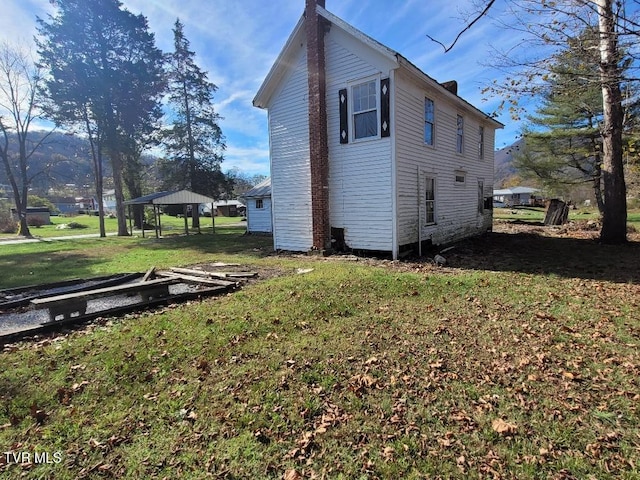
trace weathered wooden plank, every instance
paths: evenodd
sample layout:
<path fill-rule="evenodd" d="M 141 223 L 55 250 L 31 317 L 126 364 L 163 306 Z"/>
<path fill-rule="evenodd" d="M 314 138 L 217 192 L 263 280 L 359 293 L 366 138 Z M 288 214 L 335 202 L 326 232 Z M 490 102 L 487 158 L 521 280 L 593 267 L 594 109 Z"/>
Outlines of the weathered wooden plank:
<path fill-rule="evenodd" d="M 209 272 L 214 276 L 216 277 L 220 276 L 220 278 L 251 278 L 256 276 L 259 274 L 256 272 Z"/>
<path fill-rule="evenodd" d="M 206 277 L 225 278 L 239 278 L 254 277 L 259 274 L 256 272 L 213 272 L 200 270 L 196 270 L 174 267 L 169 269 L 172 272 L 181 273 L 189 275 L 193 275 Z"/>
<path fill-rule="evenodd" d="M 193 276 L 178 272 L 169 272 L 159 271 L 155 273 L 159 276 L 169 278 L 175 278 L 182 282 L 186 283 L 199 285 L 222 286 L 232 286 L 237 285 L 237 282 L 233 282 L 224 280 L 217 279 L 205 278 L 201 276 Z"/>
<path fill-rule="evenodd" d="M 191 269 L 179 267 L 171 267 L 169 270 L 172 272 L 184 274 L 188 275 L 192 275 L 205 277 L 209 276 L 209 272 L 203 270 L 195 269 Z"/>
<path fill-rule="evenodd" d="M 146 282 L 154 275 L 156 267 L 154 266 L 152 266 L 145 274 L 142 279 L 141 281 L 144 282 Z"/>
<path fill-rule="evenodd" d="M 45 308 L 50 304 L 57 302 L 74 299 L 83 298 L 89 298 L 102 296 L 106 296 L 110 294 L 116 294 L 142 291 L 154 286 L 167 285 L 178 283 L 178 279 L 163 278 L 162 279 L 150 280 L 146 282 L 138 282 L 130 284 L 121 285 L 96 289 L 53 296 L 45 298 L 39 298 L 33 299 L 30 303 L 39 308 Z"/>

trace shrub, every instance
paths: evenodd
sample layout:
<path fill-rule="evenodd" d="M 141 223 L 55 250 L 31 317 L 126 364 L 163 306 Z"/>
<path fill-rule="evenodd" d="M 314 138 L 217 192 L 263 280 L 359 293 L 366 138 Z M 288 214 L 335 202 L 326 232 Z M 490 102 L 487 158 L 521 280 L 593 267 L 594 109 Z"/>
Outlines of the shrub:
<path fill-rule="evenodd" d="M 71 222 L 67 224 L 67 228 L 72 229 L 85 229 L 89 227 L 87 225 L 76 222 Z"/>
<path fill-rule="evenodd" d="M 18 223 L 12 220 L 13 219 L 8 219 L 0 218 L 0 233 L 10 234 L 15 233 L 17 233 L 18 229 Z"/>
<path fill-rule="evenodd" d="M 28 217 L 28 225 L 34 227 L 38 228 L 42 227 L 45 223 L 44 219 L 40 217 Z"/>
<path fill-rule="evenodd" d="M 4 201 L 0 201 L 0 233 L 17 233 L 18 229 L 18 224 L 11 213 L 10 207 L 9 203 Z"/>

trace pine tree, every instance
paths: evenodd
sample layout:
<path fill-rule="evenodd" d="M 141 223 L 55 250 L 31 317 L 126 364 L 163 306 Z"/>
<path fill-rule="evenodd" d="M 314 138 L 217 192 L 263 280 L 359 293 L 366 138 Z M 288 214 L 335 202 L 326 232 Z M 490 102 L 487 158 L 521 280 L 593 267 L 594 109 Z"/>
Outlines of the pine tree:
<path fill-rule="evenodd" d="M 222 187 L 220 165 L 223 159 L 222 153 L 225 147 L 222 132 L 218 124 L 220 117 L 214 110 L 213 95 L 217 89 L 216 85 L 209 81 L 207 73 L 201 70 L 195 61 L 195 53 L 189 49 L 190 44 L 184 34 L 183 25 L 178 18 L 175 23 L 174 34 L 174 51 L 170 56 L 169 79 L 169 100 L 173 116 L 172 126 L 163 132 L 163 140 L 169 159 L 162 165 L 168 188 L 187 188 L 197 193 L 218 198 Z M 197 206 L 192 207 L 192 225 L 196 228 L 199 224 Z"/>
<path fill-rule="evenodd" d="M 588 182 L 592 184 L 595 200 L 601 215 L 605 212 L 602 183 L 602 134 L 601 129 L 604 119 L 602 92 L 599 84 L 598 49 L 598 32 L 596 26 L 584 30 L 579 36 L 568 39 L 566 48 L 555 54 L 550 61 L 549 74 L 545 77 L 546 85 L 541 96 L 541 105 L 533 116 L 529 116 L 530 126 L 525 129 L 526 146 L 524 152 L 516 158 L 515 165 L 523 173 L 537 177 L 551 190 L 560 190 L 567 186 Z M 631 111 L 636 109 L 635 102 L 627 102 L 625 108 Z M 635 88 L 634 82 L 626 82 L 621 85 L 627 89 Z M 633 116 L 626 115 L 626 120 L 632 120 Z"/>
<path fill-rule="evenodd" d="M 149 32 L 146 17 L 128 12 L 118 0 L 56 0 L 57 13 L 46 21 L 38 19 L 40 37 L 37 41 L 42 64 L 50 71 L 44 94 L 51 100 L 47 107 L 50 116 L 57 124 L 79 125 L 90 138 L 94 157 L 97 190 L 97 196 L 101 201 L 102 159 L 103 151 L 111 162 L 116 199 L 119 235 L 128 235 L 124 205 L 123 175 L 125 156 L 130 154 L 138 133 L 150 130 L 161 114 L 159 101 L 165 87 L 163 53 L 156 48 L 153 34 Z"/>
<path fill-rule="evenodd" d="M 569 39 L 567 48 L 554 55 L 546 80 L 547 86 L 542 95 L 541 104 L 534 115 L 529 117 L 530 126 L 525 130 L 526 148 L 522 155 L 516 158 L 515 165 L 524 174 L 537 176 L 549 190 L 557 190 L 565 185 L 592 182 L 597 205 L 601 213 L 604 209 L 601 185 L 601 153 L 602 145 L 599 127 L 603 113 L 601 91 L 597 83 L 598 71 L 596 52 L 597 32 L 593 29 L 587 29 L 579 37 Z"/>

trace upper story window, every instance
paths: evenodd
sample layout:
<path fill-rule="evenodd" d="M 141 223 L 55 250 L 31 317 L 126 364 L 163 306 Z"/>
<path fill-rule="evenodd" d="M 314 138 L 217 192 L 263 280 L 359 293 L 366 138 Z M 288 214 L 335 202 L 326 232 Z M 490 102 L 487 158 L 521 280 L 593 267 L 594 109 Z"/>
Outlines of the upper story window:
<path fill-rule="evenodd" d="M 353 136 L 354 140 L 378 136 L 378 112 L 377 83 L 375 79 L 361 84 L 353 85 L 351 93 L 352 102 Z"/>
<path fill-rule="evenodd" d="M 457 119 L 457 140 L 456 149 L 457 153 L 461 154 L 463 153 L 464 137 L 464 120 L 462 116 L 458 114 Z"/>
<path fill-rule="evenodd" d="M 484 147 L 485 139 L 484 135 L 485 135 L 483 126 L 479 126 L 479 132 L 478 149 L 478 153 L 479 159 L 483 159 L 484 157 Z"/>
<path fill-rule="evenodd" d="M 424 140 L 425 144 L 433 146 L 434 144 L 435 112 L 433 99 L 425 98 L 424 107 Z"/>

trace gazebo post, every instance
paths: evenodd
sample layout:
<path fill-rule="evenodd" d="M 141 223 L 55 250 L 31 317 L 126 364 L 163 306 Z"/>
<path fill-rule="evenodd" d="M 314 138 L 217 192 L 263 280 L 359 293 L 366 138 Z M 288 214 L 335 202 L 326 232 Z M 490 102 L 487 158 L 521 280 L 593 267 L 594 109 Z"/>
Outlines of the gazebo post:
<path fill-rule="evenodd" d="M 185 231 L 186 235 L 189 235 L 188 228 L 187 208 L 187 204 L 183 204 L 184 223 L 185 227 Z"/>
<path fill-rule="evenodd" d="M 140 219 L 142 231 L 142 237 L 145 238 L 144 218 L 144 206 L 143 204 L 140 215 Z"/>
<path fill-rule="evenodd" d="M 159 237 L 158 230 L 158 218 L 159 216 L 156 211 L 156 205 L 154 204 L 152 204 L 153 208 L 154 218 L 154 226 L 156 239 L 160 238 Z"/>
<path fill-rule="evenodd" d="M 214 205 L 215 204 L 211 203 L 211 209 L 212 227 L 212 233 L 215 233 L 215 220 L 214 209 Z"/>
<path fill-rule="evenodd" d="M 128 208 L 129 218 L 129 222 L 130 236 L 133 236 L 133 232 L 132 217 L 131 206 L 129 203 Z"/>
<path fill-rule="evenodd" d="M 162 229 L 160 211 L 160 205 L 158 205 L 157 228 L 158 226 L 159 232 L 159 236 L 162 236 Z"/>

